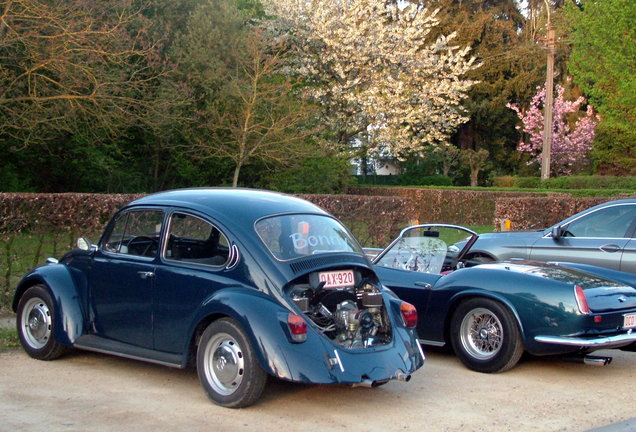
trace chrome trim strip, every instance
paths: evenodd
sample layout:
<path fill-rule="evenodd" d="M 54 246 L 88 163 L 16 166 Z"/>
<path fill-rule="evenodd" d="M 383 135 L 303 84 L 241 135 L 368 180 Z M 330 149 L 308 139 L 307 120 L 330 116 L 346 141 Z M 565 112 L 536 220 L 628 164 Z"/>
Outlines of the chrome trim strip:
<path fill-rule="evenodd" d="M 592 347 L 596 348 L 607 347 L 615 345 L 625 345 L 636 341 L 636 333 L 629 331 L 628 333 L 619 335 L 603 337 L 591 338 L 568 337 L 548 336 L 543 336 L 539 335 L 534 338 L 536 342 L 581 347 Z"/>
<path fill-rule="evenodd" d="M 337 350 L 334 350 L 334 353 L 338 363 L 340 369 L 343 374 L 345 371 L 342 363 Z"/>
<path fill-rule="evenodd" d="M 418 342 L 422 344 L 434 346 L 438 347 L 442 347 L 446 345 L 446 343 L 442 341 L 443 342 L 429 340 L 419 339 L 418 338 Z"/>
<path fill-rule="evenodd" d="M 426 358 L 422 347 L 419 340 L 416 340 L 416 344 L 421 356 L 423 361 L 426 361 Z"/>

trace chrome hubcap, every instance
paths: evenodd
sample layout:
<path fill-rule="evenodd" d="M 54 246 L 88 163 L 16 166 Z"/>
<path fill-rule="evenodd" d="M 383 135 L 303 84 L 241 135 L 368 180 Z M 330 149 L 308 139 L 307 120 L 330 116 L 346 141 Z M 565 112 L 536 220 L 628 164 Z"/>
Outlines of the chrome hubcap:
<path fill-rule="evenodd" d="M 244 374 L 244 359 L 242 350 L 234 338 L 227 334 L 222 333 L 214 336 L 209 342 L 205 351 L 204 363 L 205 373 L 209 383 L 217 393 L 227 396 L 235 392 L 243 380 Z"/>
<path fill-rule="evenodd" d="M 31 298 L 24 307 L 24 311 L 21 317 L 21 323 L 22 333 L 27 343 L 34 349 L 41 349 L 50 339 L 52 330 L 50 310 L 41 298 Z"/>
<path fill-rule="evenodd" d="M 486 308 L 477 308 L 472 310 L 464 316 L 461 324 L 460 331 L 461 342 L 465 350 L 473 357 L 482 360 L 488 360 L 495 356 L 501 348 L 504 336 L 502 324 L 496 315 Z"/>

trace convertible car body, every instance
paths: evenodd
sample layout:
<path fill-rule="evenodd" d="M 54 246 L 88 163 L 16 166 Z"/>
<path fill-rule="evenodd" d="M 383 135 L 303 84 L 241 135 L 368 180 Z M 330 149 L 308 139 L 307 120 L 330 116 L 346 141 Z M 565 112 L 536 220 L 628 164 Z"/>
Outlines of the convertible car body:
<path fill-rule="evenodd" d="M 46 360 L 55 358 L 71 347 L 147 361 L 180 368 L 195 364 L 202 384 L 213 402 L 229 407 L 244 407 L 258 400 L 268 375 L 295 382 L 377 385 L 394 379 L 408 381 L 410 374 L 423 365 L 424 357 L 416 338 L 417 310 L 384 289 L 358 243 L 340 222 L 311 203 L 281 194 L 239 189 L 193 189 L 157 193 L 132 202 L 114 216 L 96 246 L 80 238 L 79 248 L 28 273 L 18 285 L 13 302 L 21 344 L 31 357 Z"/>
<path fill-rule="evenodd" d="M 534 355 L 564 355 L 593 363 L 608 363 L 612 358 L 588 356 L 595 350 L 613 348 L 636 351 L 636 275 L 583 264 L 534 262 L 525 260 L 491 263 L 476 262 L 465 259 L 478 236 L 473 232 L 462 227 L 450 225 L 420 225 L 404 229 L 399 237 L 373 259 L 376 271 L 382 282 L 399 297 L 416 306 L 420 314 L 417 330 L 422 343 L 440 346 L 450 345 L 463 363 L 471 369 L 483 372 L 500 372 L 513 367 L 525 351 Z"/>

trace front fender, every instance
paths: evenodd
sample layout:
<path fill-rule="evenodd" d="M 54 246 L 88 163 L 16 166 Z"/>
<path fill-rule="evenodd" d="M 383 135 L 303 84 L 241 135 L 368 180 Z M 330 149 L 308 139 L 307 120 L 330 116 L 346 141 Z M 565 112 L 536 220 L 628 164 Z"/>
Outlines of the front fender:
<path fill-rule="evenodd" d="M 85 315 L 82 308 L 80 290 L 68 267 L 63 264 L 48 264 L 35 269 L 25 276 L 19 283 L 14 296 L 12 306 L 13 311 L 17 312 L 18 303 L 26 290 L 35 285 L 42 284 L 48 289 L 54 302 L 55 320 L 55 327 L 53 333 L 56 341 L 65 345 L 70 345 L 85 332 Z"/>

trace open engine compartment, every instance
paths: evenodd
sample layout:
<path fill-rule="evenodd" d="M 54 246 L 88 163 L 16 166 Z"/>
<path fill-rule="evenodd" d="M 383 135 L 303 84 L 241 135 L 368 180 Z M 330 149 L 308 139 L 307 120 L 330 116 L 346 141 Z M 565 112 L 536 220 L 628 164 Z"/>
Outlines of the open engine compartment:
<path fill-rule="evenodd" d="M 290 283 L 286 291 L 288 296 L 319 329 L 323 334 L 342 347 L 351 349 L 360 348 L 365 348 L 387 344 L 391 341 L 391 325 L 379 284 L 375 278 L 370 275 L 364 275 L 358 270 L 348 271 L 354 275 L 350 280 L 345 280 L 341 287 L 337 283 L 329 283 L 324 280 L 326 272 L 313 272 Z"/>

